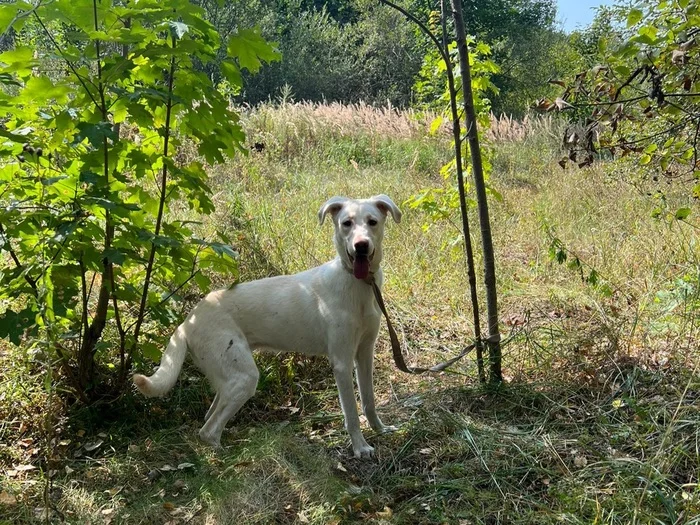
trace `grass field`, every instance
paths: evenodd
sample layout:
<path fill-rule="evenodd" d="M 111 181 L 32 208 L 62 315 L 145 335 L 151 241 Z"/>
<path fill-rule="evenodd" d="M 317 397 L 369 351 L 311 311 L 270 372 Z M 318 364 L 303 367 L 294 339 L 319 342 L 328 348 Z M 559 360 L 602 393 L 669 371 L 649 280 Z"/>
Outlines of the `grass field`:
<path fill-rule="evenodd" d="M 506 385 L 480 386 L 472 359 L 441 375 L 409 377 L 393 368 L 385 329 L 379 334 L 376 381 L 381 419 L 401 427 L 392 435 L 375 436 L 365 429 L 378 457 L 362 462 L 352 457 L 330 371 L 324 360 L 291 356 L 259 356 L 261 378 L 259 391 L 229 426 L 221 454 L 210 451 L 195 436 L 212 395 L 199 374 L 187 365 L 176 388 L 165 399 L 152 401 L 130 394 L 114 403 L 91 408 L 69 407 L 43 390 L 43 374 L 29 353 L 1 344 L 0 366 L 0 523 L 66 522 L 71 523 L 458 523 L 462 524 L 531 523 L 700 523 L 700 380 L 699 376 L 700 255 L 696 204 L 688 187 L 636 180 L 633 166 L 608 163 L 564 171 L 557 166 L 562 125 L 543 118 L 523 122 L 499 121 L 487 132 L 493 169 L 490 184 L 503 198 L 490 200 L 496 256 Z M 389 224 L 385 242 L 385 297 L 411 363 L 427 364 L 444 359 L 471 341 L 473 328 L 456 212 L 437 223 L 406 201 L 426 190 L 447 188 L 439 168 L 451 158 L 448 134 L 428 135 L 429 124 L 416 115 L 359 106 L 284 104 L 263 106 L 243 114 L 249 139 L 266 147 L 211 171 L 217 212 L 204 223 L 203 230 L 225 229 L 239 242 L 241 279 L 299 271 L 333 257 L 330 225 L 317 226 L 316 210 L 331 195 L 367 196 L 385 192 L 404 208 L 402 224 Z M 581 265 L 559 264 L 549 254 L 553 242 Z M 666 215 L 685 205 L 694 210 L 688 221 L 669 220 Z M 58 432 L 48 433 L 41 425 L 47 411 L 59 421 Z M 584 282 L 593 269 L 598 277 L 595 283 Z M 472 231 L 479 231 L 472 209 Z"/>

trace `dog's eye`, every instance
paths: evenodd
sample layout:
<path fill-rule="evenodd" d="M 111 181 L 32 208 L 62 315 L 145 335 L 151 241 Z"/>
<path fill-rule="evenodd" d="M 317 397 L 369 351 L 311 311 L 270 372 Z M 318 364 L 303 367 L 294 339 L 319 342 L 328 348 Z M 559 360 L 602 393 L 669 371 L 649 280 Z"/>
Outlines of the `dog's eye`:
<path fill-rule="evenodd" d="M 372 226 L 376 226 L 378 223 L 379 222 L 375 219 L 370 219 L 368 222 L 369 225 Z"/>
<path fill-rule="evenodd" d="M 342 222 L 342 224 L 343 226 L 348 227 L 352 226 L 352 220 L 349 219 Z"/>

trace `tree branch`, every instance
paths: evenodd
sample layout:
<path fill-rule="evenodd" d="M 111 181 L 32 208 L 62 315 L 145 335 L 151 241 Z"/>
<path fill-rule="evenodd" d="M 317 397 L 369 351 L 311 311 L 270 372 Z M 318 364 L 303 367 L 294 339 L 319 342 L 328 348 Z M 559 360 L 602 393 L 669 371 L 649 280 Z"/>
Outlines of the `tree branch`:
<path fill-rule="evenodd" d="M 388 0 L 379 0 L 379 2 L 388 6 L 398 11 L 415 24 L 418 25 L 421 30 L 437 47 L 443 59 L 446 63 L 449 63 L 449 56 L 446 48 L 443 49 L 438 39 L 425 24 L 414 15 L 409 12 L 405 9 Z"/>
<path fill-rule="evenodd" d="M 155 239 L 152 244 L 147 265 L 142 294 L 135 326 L 133 344 L 137 344 L 142 324 L 145 318 L 147 300 L 153 268 L 156 251 Z M 168 80 L 168 98 L 166 108 L 166 116 L 164 134 L 164 142 L 163 159 L 168 159 L 171 128 L 170 130 L 173 104 L 173 87 L 176 64 L 175 55 L 172 55 Z M 161 178 L 159 207 L 157 215 L 154 236 L 158 236 L 160 232 L 165 207 L 168 171 L 167 163 L 164 160 Z M 173 51 L 177 42 L 173 35 L 172 40 Z"/>
<path fill-rule="evenodd" d="M 36 12 L 37 11 L 33 11 L 33 14 L 54 47 L 83 87 L 89 97 L 98 109 L 101 109 L 97 101 L 88 87 L 85 80 L 77 71 L 71 62 L 64 55 L 60 47 L 54 39 L 52 35 Z"/>
<path fill-rule="evenodd" d="M 12 247 L 3 226 L 0 222 L 0 236 L 5 239 L 6 248 L 17 268 L 18 268 L 24 271 L 25 269 Z M 25 272 L 23 276 L 32 289 L 35 296 L 38 296 L 37 281 L 32 278 Z"/>

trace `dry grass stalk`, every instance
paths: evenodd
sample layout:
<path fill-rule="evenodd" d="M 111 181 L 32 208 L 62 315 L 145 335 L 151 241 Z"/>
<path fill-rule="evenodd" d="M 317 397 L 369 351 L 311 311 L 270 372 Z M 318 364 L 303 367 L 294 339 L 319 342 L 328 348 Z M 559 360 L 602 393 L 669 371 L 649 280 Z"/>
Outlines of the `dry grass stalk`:
<path fill-rule="evenodd" d="M 294 102 L 260 106 L 250 109 L 244 113 L 244 120 L 249 127 L 271 131 L 282 126 L 289 128 L 298 133 L 303 130 L 313 135 L 321 133 L 329 133 L 333 136 L 342 136 L 353 135 L 359 132 L 371 135 L 388 136 L 394 138 L 411 138 L 424 134 L 430 126 L 433 116 L 411 110 L 402 110 L 389 105 L 382 107 L 374 107 L 363 102 L 351 104 L 345 104 L 337 102 L 324 103 L 312 102 Z"/>
<path fill-rule="evenodd" d="M 560 135 L 559 130 L 561 123 L 551 115 L 527 115 L 519 120 L 507 115 L 496 116 L 492 113 L 490 116 L 490 126 L 484 133 L 487 140 L 497 143 L 510 142 L 522 142 L 534 136 L 540 136 L 551 137 L 558 141 Z"/>

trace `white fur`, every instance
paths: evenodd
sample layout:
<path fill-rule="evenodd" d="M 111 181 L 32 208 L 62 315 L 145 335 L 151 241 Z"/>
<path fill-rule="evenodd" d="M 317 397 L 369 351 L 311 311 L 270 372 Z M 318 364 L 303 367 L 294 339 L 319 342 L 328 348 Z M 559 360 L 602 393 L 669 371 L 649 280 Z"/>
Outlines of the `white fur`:
<path fill-rule="evenodd" d="M 381 316 L 370 285 L 352 275 L 352 267 L 358 243 L 368 245 L 371 272 L 380 288 L 383 280 L 381 268 L 383 231 L 387 213 L 400 222 L 401 212 L 388 196 L 381 195 L 362 200 L 333 197 L 322 206 L 318 214 L 321 225 L 328 214 L 332 216 L 335 228 L 334 242 L 339 256 L 322 265 L 294 275 L 273 277 L 239 284 L 232 288 L 210 293 L 196 306 L 172 336 L 157 371 L 150 377 L 134 374 L 135 386 L 146 396 L 162 396 L 175 385 L 188 348 L 194 362 L 208 378 L 216 394 L 199 435 L 205 442 L 219 448 L 221 435 L 227 422 L 255 392 L 259 374 L 252 355 L 254 349 L 300 352 L 311 355 L 327 355 L 333 368 L 346 427 L 351 439 L 354 455 L 359 458 L 372 456 L 374 452 L 362 435 L 353 385 L 352 372 L 354 363 L 363 411 L 371 427 L 379 433 L 395 429 L 384 425 L 376 413 L 373 389 L 373 355 Z"/>

